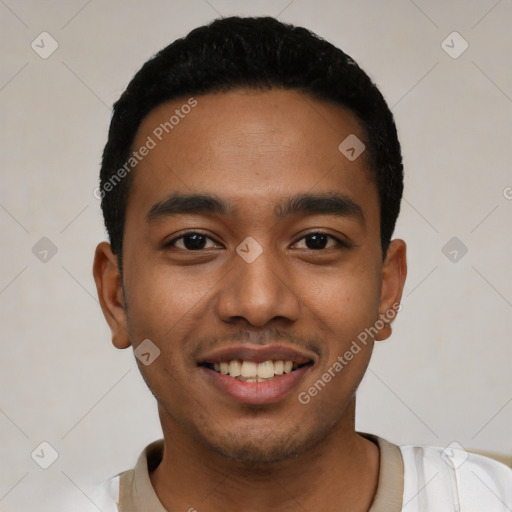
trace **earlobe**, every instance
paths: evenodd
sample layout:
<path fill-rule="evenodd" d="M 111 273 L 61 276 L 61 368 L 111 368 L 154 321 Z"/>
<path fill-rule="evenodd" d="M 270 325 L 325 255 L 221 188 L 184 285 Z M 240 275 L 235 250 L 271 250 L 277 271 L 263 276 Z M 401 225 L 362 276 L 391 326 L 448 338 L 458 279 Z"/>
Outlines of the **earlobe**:
<path fill-rule="evenodd" d="M 122 284 L 116 256 L 112 251 L 110 244 L 106 242 L 102 242 L 96 248 L 93 267 L 93 273 L 96 285 L 98 296 L 103 313 L 112 333 L 112 341 L 115 347 L 121 349 L 130 347 L 130 341 L 127 328 L 127 318 L 123 295 Z"/>
<path fill-rule="evenodd" d="M 382 274 L 381 297 L 379 309 L 379 319 L 382 326 L 375 338 L 377 340 L 384 340 L 390 337 L 392 331 L 391 324 L 401 308 L 400 303 L 407 273 L 406 252 L 406 245 L 403 240 L 397 239 L 391 242 L 383 265 Z"/>

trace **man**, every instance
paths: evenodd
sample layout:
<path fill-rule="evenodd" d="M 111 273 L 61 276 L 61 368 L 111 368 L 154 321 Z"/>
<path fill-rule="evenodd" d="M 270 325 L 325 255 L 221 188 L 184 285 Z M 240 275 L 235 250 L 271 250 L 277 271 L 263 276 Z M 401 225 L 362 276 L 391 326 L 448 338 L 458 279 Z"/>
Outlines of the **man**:
<path fill-rule="evenodd" d="M 402 158 L 392 115 L 377 87 L 349 56 L 308 31 L 267 18 L 225 18 L 199 28 L 164 49 L 141 68 L 116 104 L 103 157 L 99 193 L 110 242 L 98 244 L 93 271 L 101 304 L 117 348 L 133 347 L 141 373 L 157 401 L 164 437 L 145 448 L 134 469 L 113 477 L 106 486 L 120 511 L 336 511 L 503 511 L 512 507 L 512 470 L 494 461 L 467 452 L 431 447 L 398 447 L 376 436 L 355 432 L 355 392 L 367 368 L 375 341 L 388 339 L 398 309 L 406 275 L 406 246 L 402 240 L 391 240 L 403 190 Z"/>

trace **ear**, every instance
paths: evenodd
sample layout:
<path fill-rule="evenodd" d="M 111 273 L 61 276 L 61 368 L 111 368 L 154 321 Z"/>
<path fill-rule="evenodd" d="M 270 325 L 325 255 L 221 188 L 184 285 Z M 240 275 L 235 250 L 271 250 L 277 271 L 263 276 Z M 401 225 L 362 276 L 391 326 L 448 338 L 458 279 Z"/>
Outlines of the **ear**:
<path fill-rule="evenodd" d="M 391 324 L 398 312 L 407 273 L 406 252 L 406 245 L 403 240 L 397 239 L 391 242 L 387 252 L 382 271 L 381 296 L 379 308 L 379 313 L 380 323 L 385 325 L 379 331 L 375 338 L 377 340 L 386 340 L 391 334 Z"/>
<path fill-rule="evenodd" d="M 102 242 L 96 248 L 93 267 L 93 274 L 101 307 L 106 320 L 110 327 L 112 334 L 112 342 L 116 348 L 122 349 L 127 348 L 131 345 L 128 333 L 126 306 L 124 301 L 121 278 L 116 257 L 111 248 L 110 244 L 106 242 Z"/>

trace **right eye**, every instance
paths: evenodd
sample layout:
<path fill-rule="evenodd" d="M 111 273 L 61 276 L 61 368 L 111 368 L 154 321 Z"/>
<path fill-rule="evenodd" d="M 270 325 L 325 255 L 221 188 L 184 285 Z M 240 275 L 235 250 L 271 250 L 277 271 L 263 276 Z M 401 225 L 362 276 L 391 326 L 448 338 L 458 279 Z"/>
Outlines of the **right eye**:
<path fill-rule="evenodd" d="M 199 251 L 205 248 L 208 239 L 214 242 L 214 240 L 207 236 L 201 233 L 195 232 L 190 232 L 175 238 L 169 242 L 165 243 L 164 248 L 174 247 L 182 250 L 189 251 Z M 177 243 L 181 243 L 181 246 L 178 246 Z"/>

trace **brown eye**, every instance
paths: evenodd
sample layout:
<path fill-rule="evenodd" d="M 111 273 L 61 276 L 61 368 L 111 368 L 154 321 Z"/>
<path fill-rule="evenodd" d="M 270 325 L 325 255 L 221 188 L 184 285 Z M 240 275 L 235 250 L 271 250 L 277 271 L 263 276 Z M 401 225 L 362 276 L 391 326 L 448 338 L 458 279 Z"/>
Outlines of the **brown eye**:
<path fill-rule="evenodd" d="M 309 234 L 300 239 L 297 243 L 305 241 L 305 248 L 311 250 L 321 250 L 337 246 L 347 247 L 347 244 L 341 241 L 335 237 L 331 235 L 324 233 L 318 232 Z M 335 243 L 328 246 L 329 240 L 335 241 L 333 242 Z"/>
<path fill-rule="evenodd" d="M 174 247 L 185 250 L 190 251 L 198 251 L 205 248 L 205 246 L 208 240 L 212 240 L 208 236 L 198 233 L 192 232 L 181 236 L 174 239 L 165 245 L 165 247 Z M 181 242 L 181 246 L 178 246 L 177 242 Z"/>
<path fill-rule="evenodd" d="M 328 242 L 328 236 L 323 234 L 315 234 L 307 237 L 306 238 L 306 246 L 310 249 L 324 249 L 326 245 Z"/>

